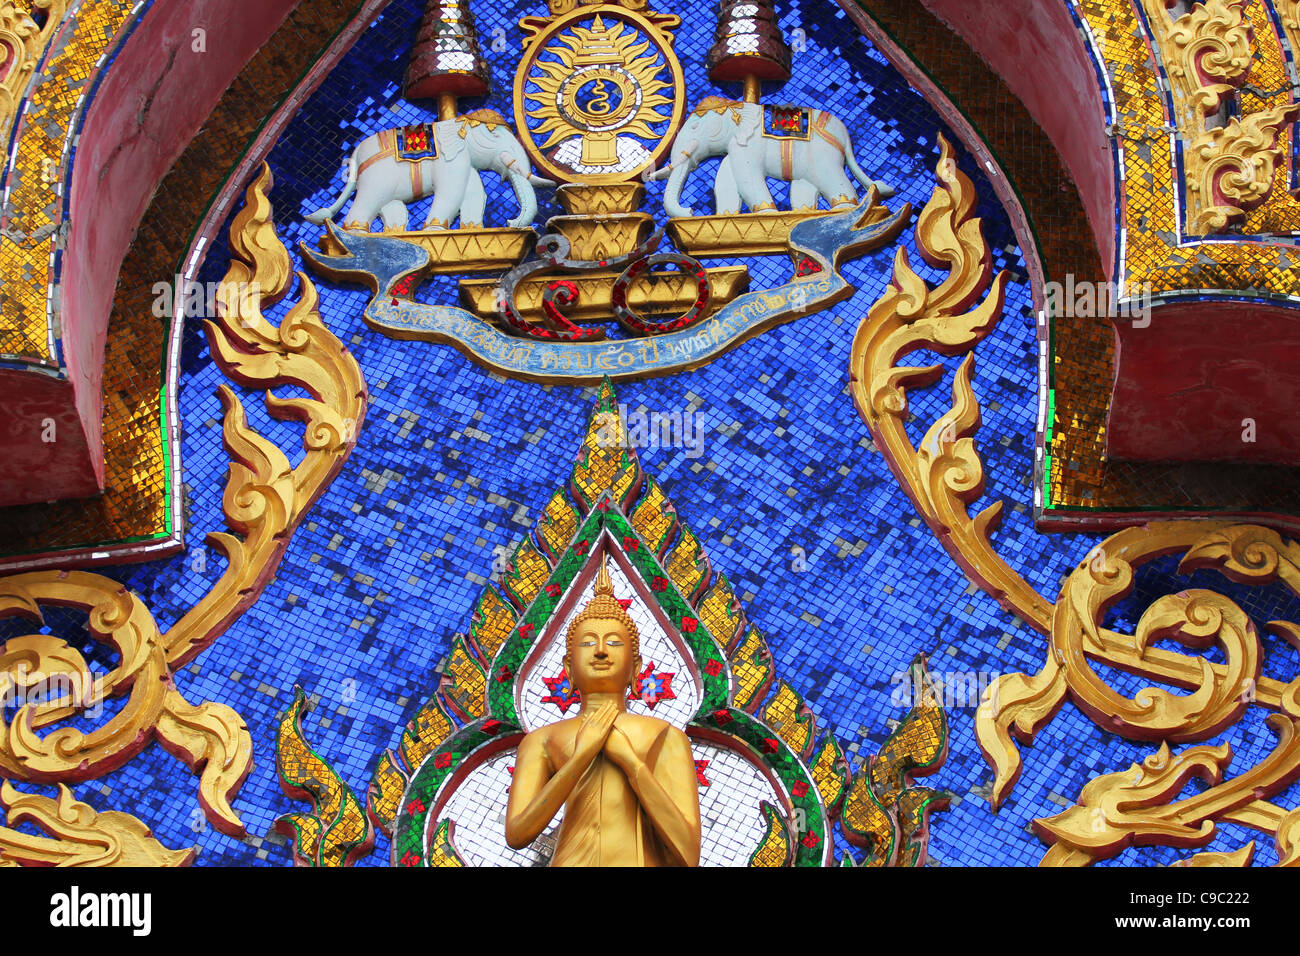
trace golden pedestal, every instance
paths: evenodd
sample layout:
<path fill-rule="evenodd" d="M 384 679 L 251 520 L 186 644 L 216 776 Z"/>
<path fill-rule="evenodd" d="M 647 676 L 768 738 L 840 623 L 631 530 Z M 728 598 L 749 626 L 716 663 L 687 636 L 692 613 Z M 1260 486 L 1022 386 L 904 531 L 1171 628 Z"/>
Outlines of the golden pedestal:
<path fill-rule="evenodd" d="M 677 246 L 690 255 L 698 258 L 788 254 L 790 232 L 797 223 L 846 211 L 842 208 L 831 210 L 768 211 L 740 214 L 700 216 L 669 219 L 667 226 L 668 233 Z M 886 219 L 891 214 L 885 206 L 877 204 L 870 207 L 861 226 L 867 226 Z"/>
<path fill-rule="evenodd" d="M 559 186 L 557 197 L 568 215 L 552 217 L 547 223 L 547 230 L 564 236 L 570 243 L 569 258 L 594 262 L 617 259 L 629 254 L 654 231 L 654 221 L 650 214 L 637 211 L 644 197 L 644 184 L 634 182 L 597 185 L 582 183 L 572 183 Z"/>
<path fill-rule="evenodd" d="M 352 235 L 372 235 L 405 240 L 426 248 L 430 254 L 430 265 L 425 274 L 454 274 L 508 270 L 521 262 L 531 251 L 538 235 L 534 230 L 523 228 L 469 228 L 371 233 L 346 229 Z M 319 241 L 320 250 L 331 255 L 342 255 L 347 253 L 325 233 Z"/>

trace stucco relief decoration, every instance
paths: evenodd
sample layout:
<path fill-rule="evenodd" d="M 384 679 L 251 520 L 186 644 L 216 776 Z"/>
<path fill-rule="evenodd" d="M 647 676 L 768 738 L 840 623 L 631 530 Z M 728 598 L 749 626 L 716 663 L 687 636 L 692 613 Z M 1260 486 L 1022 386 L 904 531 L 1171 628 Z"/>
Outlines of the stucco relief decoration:
<path fill-rule="evenodd" d="M 1098 83 L 1100 182 L 1114 193 L 1094 219 L 1086 182 L 997 153 L 971 109 L 1016 89 L 926 2 L 904 15 L 887 4 L 760 0 L 654 5 L 653 0 L 538 0 L 506 10 L 475 0 L 396 0 L 345 10 L 291 3 L 260 55 L 217 92 L 221 102 L 179 156 L 142 221 L 102 328 L 104 445 L 146 449 L 101 496 L 15 505 L 5 554 L 46 563 L 0 577 L 0 867 L 187 866 L 217 854 L 307 868 L 533 866 L 619 862 L 749 867 L 907 867 L 1007 860 L 1058 867 L 1154 859 L 1186 867 L 1300 864 L 1300 676 L 1300 544 L 1247 497 L 1192 508 L 1156 499 L 1183 477 L 1199 490 L 1248 459 L 1160 462 L 1159 481 L 1111 448 L 1123 363 L 1143 325 L 1043 310 L 1037 282 L 1071 262 L 1189 311 L 1219 296 L 1265 317 L 1297 300 L 1294 75 L 1300 0 L 1076 0 L 1057 10 Z M 72 209 L 75 158 L 102 155 L 82 112 L 165 1 L 0 4 L 0 130 L 12 137 L 5 203 L 5 373 L 19 365 L 71 390 L 80 256 L 104 256 Z M 56 504 L 86 521 L 86 541 L 109 527 L 127 529 L 84 563 L 45 546 Z M 141 311 L 138 279 L 161 261 L 173 307 L 196 276 L 201 314 Z M 1055 504 L 1079 508 L 1078 536 L 1048 537 Z M 207 162 L 224 182 L 191 195 L 177 183 Z M 1068 737 L 1067 765 L 1042 769 L 1042 741 Z M 1129 497 L 1089 510 L 1117 471 Z M 1047 143 L 1051 133 L 1019 125 L 1005 141 Z M 166 557 L 125 550 L 162 537 L 173 543 Z M 1091 231 L 1114 225 L 1109 252 Z"/>
<path fill-rule="evenodd" d="M 638 4 L 585 4 L 522 18 L 523 47 L 513 84 L 514 121 L 488 108 L 457 114 L 457 99 L 489 91 L 485 56 L 467 6 L 434 4 L 427 11 L 421 30 L 454 46 L 457 58 L 413 55 L 406 79 L 407 99 L 437 98 L 440 120 L 426 126 L 380 131 L 357 145 L 346 164 L 346 182 L 334 203 L 307 215 L 327 228 L 318 249 L 302 247 L 310 267 L 331 280 L 361 283 L 373 292 L 363 316 L 371 328 L 390 336 L 451 344 L 492 372 L 539 382 L 592 384 L 604 376 L 635 379 L 696 367 L 775 324 L 816 314 L 853 293 L 838 266 L 895 238 L 911 215 L 908 205 L 892 211 L 881 203 L 894 191 L 859 168 L 846 127 L 837 116 L 806 106 L 765 106 L 759 102 L 762 80 L 788 80 L 789 49 L 773 26 L 753 55 L 729 56 L 727 46 L 755 24 L 722 7 L 710 75 L 716 83 L 745 79 L 745 102 L 697 91 L 698 106 L 687 111 L 688 92 L 673 44 L 680 17 Z M 702 259 L 756 255 L 788 256 L 792 276 L 778 287 L 750 291 L 746 265 L 704 266 Z M 697 164 L 723 155 L 715 177 L 716 214 L 696 217 L 679 202 L 684 181 Z M 518 210 L 503 226 L 484 226 L 484 171 L 510 183 Z M 459 306 L 423 301 L 416 293 L 429 275 L 491 273 L 459 279 Z M 548 219 L 540 236 L 534 229 L 538 190 L 552 191 L 564 213 Z M 643 209 L 647 181 L 666 179 L 663 215 Z M 432 194 L 433 202 L 422 230 L 408 229 L 406 206 Z M 788 182 L 792 209 L 778 211 L 766 184 L 770 178 Z M 378 216 L 383 233 L 369 231 Z"/>

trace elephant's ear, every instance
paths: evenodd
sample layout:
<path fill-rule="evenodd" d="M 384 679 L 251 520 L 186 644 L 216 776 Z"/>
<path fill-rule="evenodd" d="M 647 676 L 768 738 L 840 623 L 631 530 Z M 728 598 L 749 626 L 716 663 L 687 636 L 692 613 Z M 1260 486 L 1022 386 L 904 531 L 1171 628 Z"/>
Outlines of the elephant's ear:
<path fill-rule="evenodd" d="M 744 146 L 758 133 L 761 126 L 762 106 L 755 110 L 743 110 L 737 121 L 738 125 L 733 140 L 737 145 Z"/>
<path fill-rule="evenodd" d="M 444 130 L 437 130 L 436 140 L 439 156 L 445 161 L 453 160 L 466 148 L 467 140 L 464 135 L 465 128 L 462 124 L 459 132 L 443 136 Z"/>

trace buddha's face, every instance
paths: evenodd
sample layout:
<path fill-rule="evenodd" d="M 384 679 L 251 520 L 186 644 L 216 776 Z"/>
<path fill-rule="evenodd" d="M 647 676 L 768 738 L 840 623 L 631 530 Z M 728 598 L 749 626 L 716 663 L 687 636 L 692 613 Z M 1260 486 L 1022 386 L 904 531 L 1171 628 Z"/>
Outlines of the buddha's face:
<path fill-rule="evenodd" d="M 569 650 L 569 672 L 574 688 L 583 693 L 620 693 L 632 683 L 635 662 L 633 657 L 631 637 L 624 623 L 616 619 L 591 618 L 582 622 L 571 639 Z"/>

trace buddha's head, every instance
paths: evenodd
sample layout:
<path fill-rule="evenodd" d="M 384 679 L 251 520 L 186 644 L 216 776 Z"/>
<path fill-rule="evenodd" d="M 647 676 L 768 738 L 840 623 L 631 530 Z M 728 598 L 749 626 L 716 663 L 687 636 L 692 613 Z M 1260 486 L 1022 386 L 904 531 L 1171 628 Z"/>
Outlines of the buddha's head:
<path fill-rule="evenodd" d="M 621 603 L 616 599 L 607 566 L 603 562 L 595 586 L 595 596 L 571 621 L 566 636 L 565 667 L 572 685 L 579 693 L 622 693 L 630 687 L 640 666 L 638 635 L 636 624 Z"/>

